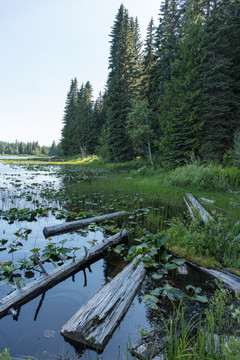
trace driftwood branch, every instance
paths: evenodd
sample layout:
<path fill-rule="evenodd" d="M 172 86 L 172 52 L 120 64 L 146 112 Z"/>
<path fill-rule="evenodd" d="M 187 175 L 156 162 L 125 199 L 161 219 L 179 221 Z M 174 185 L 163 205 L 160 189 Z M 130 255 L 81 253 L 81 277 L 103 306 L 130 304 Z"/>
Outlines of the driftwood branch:
<path fill-rule="evenodd" d="M 84 345 L 101 352 L 103 350 L 120 321 L 126 313 L 135 296 L 138 289 L 146 274 L 146 270 L 142 262 L 139 262 L 139 259 L 136 259 L 128 265 L 115 277 L 108 283 L 107 283 L 83 306 L 78 311 L 61 329 L 61 334 L 67 339 Z"/>
<path fill-rule="evenodd" d="M 44 236 L 47 237 L 61 233 L 62 233 L 79 229 L 89 225 L 94 222 L 99 222 L 99 221 L 111 219 L 117 217 L 123 216 L 127 214 L 125 211 L 119 211 L 121 212 L 117 212 L 109 214 L 102 215 L 90 218 L 79 220 L 72 222 L 67 222 L 60 224 L 52 226 L 44 227 L 43 232 Z"/>
<path fill-rule="evenodd" d="M 117 245 L 122 240 L 128 236 L 128 232 L 125 230 L 121 232 L 110 237 L 104 241 L 88 250 L 88 252 L 79 256 L 75 258 L 75 261 L 70 260 L 65 263 L 61 266 L 54 269 L 51 273 L 42 275 L 38 278 L 30 283 L 27 284 L 23 287 L 14 291 L 5 297 L 0 301 L 0 317 L 7 315 L 10 308 L 14 308 L 22 305 L 28 302 L 43 292 L 57 284 L 78 271 L 83 269 L 87 266 L 94 262 L 98 259 L 107 251 L 109 247 Z"/>

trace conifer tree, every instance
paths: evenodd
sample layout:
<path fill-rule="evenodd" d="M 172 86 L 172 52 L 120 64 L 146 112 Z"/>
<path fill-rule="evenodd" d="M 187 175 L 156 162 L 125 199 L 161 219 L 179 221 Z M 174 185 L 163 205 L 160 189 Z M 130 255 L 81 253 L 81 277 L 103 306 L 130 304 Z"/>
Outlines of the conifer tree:
<path fill-rule="evenodd" d="M 161 146 L 163 161 L 170 165 L 180 165 L 189 153 L 197 151 L 199 147 L 199 134 L 201 130 L 202 124 L 199 118 L 198 99 L 201 90 L 200 79 L 201 75 L 200 66 L 204 58 L 201 45 L 203 34 L 203 29 L 202 8 L 194 1 L 188 1 L 188 8 L 184 20 L 182 37 L 179 43 L 179 57 L 171 66 L 172 75 L 170 82 L 166 83 L 165 82 L 161 118 L 161 123 L 163 134 L 161 141 Z"/>
<path fill-rule="evenodd" d="M 63 153 L 65 156 L 74 155 L 75 153 L 74 147 L 73 144 L 74 144 L 73 140 L 75 132 L 77 120 L 78 108 L 78 85 L 77 80 L 75 77 L 71 82 L 70 89 L 67 95 L 67 97 L 64 114 L 63 121 L 63 126 L 62 133 L 61 142 L 60 142 Z"/>
<path fill-rule="evenodd" d="M 138 33 L 138 25 L 137 21 L 130 18 L 126 9 L 121 5 L 119 9 L 110 35 L 111 41 L 109 65 L 110 71 L 107 83 L 106 103 L 107 105 L 107 119 L 108 147 L 111 161 L 125 161 L 131 159 L 133 154 L 133 147 L 126 130 L 126 122 L 127 116 L 131 108 L 131 100 L 136 97 L 139 91 L 138 86 L 140 67 L 139 51 L 140 47 Z"/>
<path fill-rule="evenodd" d="M 141 98 L 147 100 L 150 104 L 150 100 L 152 91 L 152 85 L 153 69 L 155 62 L 155 49 L 154 40 L 155 30 L 153 18 L 151 18 L 147 30 L 147 34 L 144 46 L 143 56 L 142 67 L 141 90 Z"/>
<path fill-rule="evenodd" d="M 156 30 L 155 43 L 156 50 L 155 55 L 156 61 L 155 61 L 153 78 L 152 79 L 152 83 L 153 89 L 151 102 L 153 111 L 160 112 L 164 93 L 164 88 L 165 84 L 169 82 L 171 78 L 172 73 L 172 69 L 171 64 L 175 61 L 178 56 L 178 52 L 179 20 L 179 12 L 177 4 L 177 0 L 164 0 L 161 7 L 160 11 L 160 15 L 159 24 Z"/>
<path fill-rule="evenodd" d="M 96 145 L 96 128 L 94 122 L 93 114 L 92 87 L 89 81 L 84 85 L 82 85 L 78 93 L 78 106 L 77 119 L 73 141 L 76 154 L 80 153 L 84 156 L 89 153 L 92 154 Z"/>
<path fill-rule="evenodd" d="M 225 152 L 232 145 L 233 139 L 233 135 L 239 123 L 239 70 L 239 62 L 237 65 L 235 55 L 239 61 L 239 53 L 235 53 L 235 48 L 239 47 L 239 38 L 236 37 L 237 31 L 239 33 L 239 13 L 237 21 L 236 16 L 237 7 L 239 12 L 239 3 L 235 1 L 222 1 L 224 2 L 215 3 L 210 16 L 206 22 L 203 47 L 206 54 L 205 60 L 202 64 L 201 70 L 202 76 L 201 87 L 201 96 L 199 100 L 200 116 L 203 126 L 201 137 L 201 142 L 200 155 L 205 158 L 221 161 Z M 233 50 L 233 43 L 235 46 Z"/>

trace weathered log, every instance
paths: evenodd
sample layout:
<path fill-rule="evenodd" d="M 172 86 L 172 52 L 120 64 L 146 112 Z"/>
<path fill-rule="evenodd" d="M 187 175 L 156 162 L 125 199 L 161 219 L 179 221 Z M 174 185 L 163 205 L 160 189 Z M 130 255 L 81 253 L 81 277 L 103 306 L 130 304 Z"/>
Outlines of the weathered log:
<path fill-rule="evenodd" d="M 240 292 L 240 277 L 236 275 L 229 272 L 228 270 L 224 269 L 221 271 L 210 269 L 197 265 L 186 260 L 187 263 L 194 268 L 210 277 L 215 279 L 219 279 L 224 285 L 226 287 L 231 290 Z"/>
<path fill-rule="evenodd" d="M 82 228 L 89 225 L 94 222 L 98 222 L 104 220 L 110 219 L 121 216 L 126 215 L 126 211 L 119 211 L 121 212 L 117 212 L 109 214 L 102 215 L 90 218 L 75 221 L 71 222 L 67 222 L 52 226 L 44 227 L 43 232 L 44 236 L 47 237 L 57 234 L 75 230 Z"/>
<path fill-rule="evenodd" d="M 103 351 L 103 350 L 120 321 L 126 313 L 135 296 L 138 289 L 146 274 L 146 270 L 142 262 L 137 258 L 128 265 L 108 283 L 107 283 L 84 305 L 76 313 L 61 329 L 61 333 L 65 338 L 75 342 L 80 343 L 99 352 Z"/>
<path fill-rule="evenodd" d="M 83 269 L 95 261 L 100 258 L 107 249 L 112 246 L 115 246 L 123 239 L 128 236 L 128 232 L 124 230 L 119 233 L 115 234 L 99 244 L 95 245 L 84 253 L 76 257 L 74 261 L 70 260 L 65 263 L 61 266 L 54 269 L 51 273 L 42 275 L 35 280 L 27 284 L 20 289 L 14 291 L 5 297 L 0 301 L 0 317 L 7 315 L 9 309 L 20 306 L 28 302 L 43 292 L 57 284 L 78 271 Z"/>
<path fill-rule="evenodd" d="M 197 208 L 201 217 L 203 221 L 204 222 L 205 222 L 212 219 L 212 217 L 207 211 L 195 198 L 191 193 L 186 193 L 184 200 L 192 217 L 194 218 L 194 214 L 193 213 L 192 208 Z"/>

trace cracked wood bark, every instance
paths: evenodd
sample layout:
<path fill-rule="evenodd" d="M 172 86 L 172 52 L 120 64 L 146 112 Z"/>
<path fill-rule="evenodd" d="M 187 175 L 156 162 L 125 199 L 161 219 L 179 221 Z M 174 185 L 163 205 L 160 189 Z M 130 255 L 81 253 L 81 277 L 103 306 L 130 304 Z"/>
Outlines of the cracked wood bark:
<path fill-rule="evenodd" d="M 96 245 L 88 250 L 83 254 L 76 257 L 74 261 L 70 260 L 65 263 L 61 266 L 54 269 L 51 273 L 42 275 L 35 280 L 27 284 L 23 287 L 12 292 L 4 298 L 0 300 L 0 318 L 8 314 L 10 308 L 18 307 L 28 302 L 40 294 L 78 271 L 83 269 L 87 266 L 100 258 L 103 254 L 109 247 L 116 246 L 123 239 L 128 236 L 128 232 L 124 230 L 119 233 L 115 234 L 99 244 Z"/>
<path fill-rule="evenodd" d="M 56 225 L 45 227 L 44 226 L 43 233 L 46 238 L 47 237 L 57 234 L 75 230 L 82 228 L 91 224 L 91 223 L 109 219 L 122 216 L 128 214 L 124 211 L 119 211 L 121 212 L 117 212 L 109 214 L 102 215 L 90 218 L 79 220 L 72 222 L 67 222 Z"/>
<path fill-rule="evenodd" d="M 136 258 L 108 283 L 107 283 L 84 305 L 79 309 L 76 313 L 61 329 L 61 333 L 66 339 L 83 344 L 83 345 L 96 350 L 102 353 L 103 350 L 120 321 L 126 313 L 134 298 L 140 285 L 146 274 L 146 270 L 142 262 L 139 262 L 139 258 Z"/>

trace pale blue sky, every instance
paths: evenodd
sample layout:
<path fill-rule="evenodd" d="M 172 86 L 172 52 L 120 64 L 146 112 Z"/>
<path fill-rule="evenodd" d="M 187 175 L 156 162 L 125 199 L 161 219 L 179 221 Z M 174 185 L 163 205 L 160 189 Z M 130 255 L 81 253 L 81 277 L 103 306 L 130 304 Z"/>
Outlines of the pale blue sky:
<path fill-rule="evenodd" d="M 71 79 L 77 77 L 79 84 L 90 81 L 94 90 L 94 97 L 98 97 L 99 91 L 103 92 L 108 73 L 109 37 L 114 20 L 121 3 L 129 10 L 129 16 L 138 17 L 143 39 L 145 38 L 146 29 L 152 16 L 157 25 L 160 6 L 160 0 L 18 0 L 0 0 L 0 44 L 1 48 L 0 67 L 0 140 L 9 142 L 20 141 L 38 141 L 40 145 L 50 145 L 54 139 L 57 143 L 61 135 L 63 112 L 67 94 Z"/>

